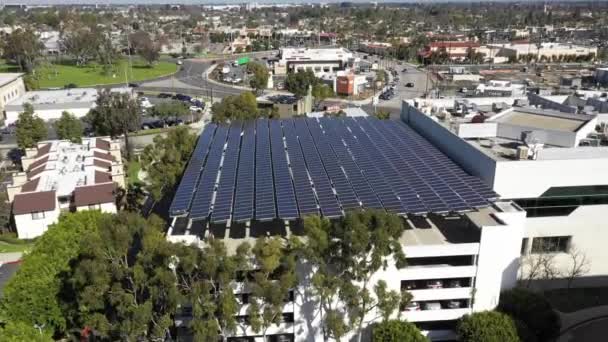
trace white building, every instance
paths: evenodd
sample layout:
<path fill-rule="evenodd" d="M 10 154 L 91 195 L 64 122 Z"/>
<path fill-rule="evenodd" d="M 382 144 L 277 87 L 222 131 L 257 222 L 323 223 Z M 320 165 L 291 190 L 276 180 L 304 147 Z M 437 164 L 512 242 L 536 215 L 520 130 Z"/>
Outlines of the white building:
<path fill-rule="evenodd" d="M 24 112 L 24 106 L 27 102 L 33 106 L 35 115 L 46 121 L 59 119 L 64 111 L 68 112 L 79 118 L 86 116 L 90 110 L 95 107 L 99 91 L 95 88 L 75 88 L 71 89 L 51 90 L 43 90 L 26 92 L 19 97 L 15 98 L 4 106 L 4 118 L 5 126 L 16 122 L 20 113 Z M 109 91 L 115 92 L 131 93 L 131 88 L 114 88 Z"/>
<path fill-rule="evenodd" d="M 22 76 L 22 73 L 0 73 L 0 111 L 3 111 L 6 104 L 22 96 L 26 92 Z"/>
<path fill-rule="evenodd" d="M 275 75 L 293 72 L 310 70 L 314 72 L 317 77 L 327 74 L 332 74 L 339 70 L 343 70 L 349 65 L 354 64 L 354 57 L 352 52 L 344 48 L 311 49 L 305 48 L 284 48 L 280 50 L 280 60 L 275 63 Z"/>
<path fill-rule="evenodd" d="M 566 56 L 583 57 L 592 54 L 597 57 L 597 47 L 590 47 L 572 44 L 551 43 L 531 44 L 532 43 L 512 44 L 488 44 L 487 47 L 493 49 L 495 48 L 499 50 L 496 56 L 511 57 L 518 59 L 524 55 L 532 55 L 539 60 L 544 57 L 548 60 L 562 56 Z"/>
<path fill-rule="evenodd" d="M 476 88 L 475 95 L 480 96 L 487 96 L 510 97 L 515 97 L 524 96 L 525 92 L 525 86 L 522 84 L 517 84 L 510 81 L 500 80 L 491 80 L 483 84 L 479 84 Z"/>
<path fill-rule="evenodd" d="M 575 282 L 575 286 L 597 286 L 598 280 L 608 277 L 607 253 L 603 241 L 608 240 L 608 233 L 605 229 L 605 212 L 608 208 L 608 148 L 599 145 L 605 140 L 604 132 L 595 132 L 601 116 L 572 114 L 554 110 L 520 107 L 508 108 L 485 120 L 474 123 L 447 115 L 442 117 L 431 115 L 429 107 L 416 108 L 412 103 L 403 102 L 402 120 L 426 138 L 471 174 L 478 176 L 505 200 L 511 200 L 527 211 L 521 249 L 522 256 L 534 256 L 547 246 L 555 255 L 555 267 L 562 272 L 571 264 L 571 252 L 575 250 L 582 251 L 590 261 L 589 272 Z M 554 281 L 537 281 L 535 286 L 558 287 L 565 286 L 559 279 Z M 554 106 L 567 111 L 568 107 L 558 103 Z"/>
<path fill-rule="evenodd" d="M 116 212 L 115 195 L 116 187 L 125 187 L 124 174 L 119 142 L 103 138 L 86 138 L 78 145 L 65 140 L 48 141 L 39 143 L 37 148 L 26 149 L 26 154 L 22 159 L 23 172 L 13 173 L 11 183 L 7 187 L 8 198 L 12 205 L 12 213 L 17 234 L 19 238 L 29 239 L 42 235 L 50 224 L 56 223 L 62 212 L 94 209 L 112 213 Z"/>
<path fill-rule="evenodd" d="M 374 182 L 383 179 L 392 187 L 401 182 L 394 174 L 405 174 L 389 167 L 404 166 L 405 161 L 397 162 L 386 155 L 422 158 L 417 165 L 419 181 L 425 182 L 436 176 L 464 185 L 461 196 L 485 190 L 483 204 L 461 211 L 438 208 L 425 214 L 402 214 L 405 230 L 399 240 L 408 259 L 408 267 L 398 270 L 388 262 L 389 267 L 373 275 L 371 284 L 383 279 L 391 290 L 409 290 L 413 296 L 416 309 L 401 308 L 394 314 L 417 324 L 425 334 L 434 340 L 450 340 L 456 337 L 454 331 L 456 320 L 466 314 L 496 308 L 501 290 L 516 285 L 521 243 L 524 233 L 525 212 L 512 202 L 490 200 L 496 195 L 474 177 L 469 175 L 444 156 L 422 137 L 401 123 L 385 121 L 387 127 L 374 118 L 357 117 L 342 120 L 326 118 L 270 121 L 272 144 L 280 142 L 290 161 L 287 167 L 281 170 L 296 183 L 295 194 L 301 202 L 313 181 L 319 198 L 318 212 L 325 213 L 323 194 L 329 194 L 346 208 L 345 193 L 351 185 L 360 201 L 358 205 L 364 207 L 370 197 L 363 198 L 364 188 L 357 181 L 370 182 L 370 191 L 388 203 L 395 192 Z M 167 240 L 202 246 L 206 238 L 213 236 L 224 241 L 229 251 L 234 251 L 241 242 L 252 242 L 257 236 L 302 234 L 301 220 L 280 216 L 283 209 L 279 208 L 276 220 L 262 219 L 260 212 L 268 208 L 262 197 L 255 197 L 255 220 L 240 217 L 236 209 L 249 192 L 238 187 L 241 181 L 246 185 L 261 163 L 249 169 L 246 159 L 238 168 L 238 175 L 230 173 L 230 166 L 224 165 L 219 177 L 212 171 L 221 164 L 204 165 L 205 172 L 199 182 L 215 181 L 218 186 L 192 193 L 190 180 L 179 187 L 170 211 L 175 216 L 167 235 Z M 299 267 L 300 283 L 284 307 L 284 321 L 268 328 L 266 336 L 282 341 L 310 342 L 323 340 L 316 300 L 305 294 L 310 287 L 303 267 Z M 265 143 L 246 123 L 243 133 L 231 126 L 227 145 L 225 141 L 227 127 L 218 127 L 215 135 L 213 125 L 207 126 L 198 142 L 210 146 L 208 154 L 215 160 L 229 160 L 235 146 L 241 146 L 240 157 L 253 154 L 252 144 Z M 236 194 L 226 217 L 223 202 L 222 178 L 226 173 L 237 178 Z M 244 300 L 238 317 L 243 321 L 234 333 L 234 337 L 247 337 L 249 341 L 266 342 L 246 324 L 247 304 Z M 326 177 L 331 179 L 329 192 L 321 174 L 310 170 L 298 171 L 306 163 L 316 161 L 329 169 Z M 352 162 L 353 158 L 369 172 L 377 165 L 376 176 L 365 179 Z M 235 286 L 238 298 L 247 298 L 247 288 L 238 282 Z M 427 170 L 426 161 L 443 162 L 445 169 Z M 176 323 L 183 329 L 189 318 L 188 313 L 176 316 Z M 186 170 L 185 180 L 194 178 L 201 167 L 197 163 L 193 170 Z M 380 318 L 373 309 L 365 318 L 366 325 Z M 264 177 L 255 177 L 256 186 L 263 186 L 271 176 L 264 173 Z M 275 148 L 272 161 L 276 168 L 287 162 L 277 156 Z M 285 183 L 275 178 L 275 186 L 282 186 L 281 195 L 290 193 Z M 319 159 L 308 153 L 301 155 L 300 145 L 308 151 L 319 149 Z M 438 192 L 439 201 L 450 202 L 448 193 L 442 199 L 443 187 Z M 264 131 L 264 121 L 258 121 L 256 132 Z M 428 152 L 434 158 L 426 159 L 417 149 Z M 359 149 L 359 141 L 369 147 L 369 152 Z M 189 196 L 192 207 L 184 204 Z M 219 135 L 221 143 L 212 141 Z M 368 127 L 365 132 L 358 127 Z M 341 128 L 341 122 L 349 124 Z"/>

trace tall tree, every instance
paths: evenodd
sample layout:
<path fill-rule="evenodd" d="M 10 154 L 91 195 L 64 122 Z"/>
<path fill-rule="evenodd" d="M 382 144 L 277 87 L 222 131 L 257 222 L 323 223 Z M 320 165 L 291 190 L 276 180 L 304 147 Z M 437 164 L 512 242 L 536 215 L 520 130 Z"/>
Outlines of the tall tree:
<path fill-rule="evenodd" d="M 197 246 L 189 246 L 180 248 L 178 253 L 179 262 L 176 270 L 178 277 L 178 287 L 186 302 L 192 306 L 192 319 L 190 326 L 195 340 L 206 341 L 216 341 L 220 338 L 225 342 L 230 334 L 235 333 L 237 326 L 236 315 L 238 314 L 239 304 L 233 291 L 233 287 L 240 271 L 247 267 L 249 256 L 249 245 L 245 243 L 237 247 L 236 253 L 230 255 L 221 240 L 210 239 L 207 245 L 202 249 Z"/>
<path fill-rule="evenodd" d="M 314 98 L 315 102 L 317 105 L 324 100 L 335 95 L 333 89 L 327 85 L 326 84 L 322 84 L 318 83 L 320 84 L 315 84 L 312 89 L 312 95 Z"/>
<path fill-rule="evenodd" d="M 485 311 L 483 312 L 477 312 L 470 315 L 463 316 L 459 321 L 457 327 L 457 331 L 461 341 L 466 342 L 520 342 L 515 325 L 515 324 L 509 316 L 500 312 L 494 311 Z"/>
<path fill-rule="evenodd" d="M 251 326 L 254 331 L 261 332 L 266 340 L 267 329 L 274 324 L 278 325 L 282 322 L 283 314 L 283 308 L 289 296 L 290 291 L 296 286 L 297 280 L 295 271 L 296 263 L 295 255 L 292 251 L 291 245 L 280 237 L 262 238 L 257 239 L 252 251 L 254 258 L 254 265 L 258 267 L 253 273 L 253 280 L 248 284 L 251 290 L 249 301 L 248 313 Z"/>
<path fill-rule="evenodd" d="M 141 112 L 139 104 L 130 94 L 122 93 L 118 93 L 107 91 L 101 91 L 97 99 L 96 106 L 87 114 L 87 119 L 95 131 L 99 135 L 109 135 L 114 138 L 120 135 L 124 135 L 127 154 L 127 159 L 130 160 L 131 152 L 131 148 L 128 135 L 130 131 L 138 130 L 141 119 Z"/>
<path fill-rule="evenodd" d="M 319 82 L 311 70 L 304 71 L 299 71 L 295 73 L 289 73 L 285 81 L 285 86 L 287 90 L 293 93 L 296 97 L 301 98 L 307 95 L 310 88 Z"/>
<path fill-rule="evenodd" d="M 14 31 L 5 37 L 2 45 L 2 49 L 4 58 L 13 61 L 19 66 L 21 70 L 30 73 L 33 71 L 36 58 L 41 57 L 44 46 L 32 29 L 23 29 L 19 28 Z"/>
<path fill-rule="evenodd" d="M 47 129 L 44 120 L 35 115 L 33 106 L 28 103 L 24 103 L 24 112 L 20 113 L 16 125 L 16 137 L 18 146 L 23 149 L 35 147 L 38 142 L 47 138 Z"/>
<path fill-rule="evenodd" d="M 332 337 L 338 340 L 354 327 L 357 331 L 358 341 L 362 338 L 363 323 L 366 315 L 376 308 L 387 319 L 398 306 L 387 303 L 387 297 L 399 304 L 401 297 L 396 291 L 388 291 L 385 283 L 371 283 L 372 274 L 391 263 L 397 268 L 405 267 L 406 261 L 399 239 L 404 229 L 401 220 L 398 216 L 375 210 L 349 212 L 342 220 L 334 222 L 314 216 L 306 218 L 304 224 L 307 242 L 302 249 L 302 261 L 308 264 L 314 271 L 311 294 L 316 297 L 319 303 L 319 310 L 324 322 L 323 326 L 325 339 Z M 369 290 L 375 286 L 375 295 Z M 348 317 L 348 322 L 344 322 L 344 317 Z M 338 301 L 343 305 L 336 305 Z"/>
<path fill-rule="evenodd" d="M 18 273 L 9 280 L 3 291 L 2 305 L 0 309 L 0 313 L 3 321 L 21 322 L 31 327 L 35 325 L 42 327 L 43 332 L 62 334 L 67 329 L 66 316 L 62 310 L 60 296 L 65 293 L 61 291 L 61 283 L 58 279 L 60 274 L 69 271 L 71 262 L 80 253 L 83 236 L 87 233 L 96 231 L 98 223 L 101 217 L 106 215 L 96 211 L 84 211 L 62 215 L 57 224 L 50 226 L 47 232 L 37 240 L 31 252 L 24 256 Z"/>
<path fill-rule="evenodd" d="M 74 143 L 80 143 L 83 131 L 82 122 L 76 117 L 72 114 L 66 111 L 63 111 L 60 119 L 55 122 L 54 125 L 55 130 L 59 139 L 69 140 Z"/>
<path fill-rule="evenodd" d="M 138 53 L 147 63 L 150 68 L 155 62 L 159 60 L 160 56 L 160 48 L 157 44 L 150 40 L 142 45 L 142 46 L 138 48 Z"/>
<path fill-rule="evenodd" d="M 170 192 L 177 183 L 182 174 L 195 146 L 196 140 L 195 135 L 191 133 L 188 127 L 180 126 L 170 130 L 165 137 L 159 135 L 154 138 L 154 144 L 145 146 L 142 156 L 142 165 L 147 174 L 147 189 L 155 200 L 159 200 L 166 192 Z"/>
<path fill-rule="evenodd" d="M 135 213 L 121 211 L 118 215 L 101 218 L 97 232 L 85 234 L 82 241 L 81 253 L 67 276 L 64 291 L 74 297 L 66 300 L 67 314 L 73 326 L 82 328 L 88 327 L 97 335 L 109 340 L 139 341 L 137 340 L 162 341 L 169 336 L 169 329 L 173 323 L 172 317 L 175 312 L 180 299 L 176 284 L 176 277 L 172 270 L 175 260 L 173 247 L 166 239 L 162 231 L 163 225 L 162 221 L 154 218 L 147 220 Z"/>
<path fill-rule="evenodd" d="M 268 83 L 269 76 L 269 72 L 265 64 L 255 62 L 251 62 L 247 64 L 247 71 L 252 74 L 250 81 L 250 86 L 254 89 L 256 93 L 260 93 L 262 91 L 267 87 Z"/>
<path fill-rule="evenodd" d="M 91 60 L 96 57 L 97 52 L 101 42 L 102 35 L 100 31 L 82 27 L 72 31 L 64 32 L 60 41 L 60 44 L 65 51 L 75 59 L 77 66 L 82 66 L 87 64 Z"/>
<path fill-rule="evenodd" d="M 249 120 L 257 118 L 260 114 L 257 104 L 256 98 L 254 94 L 250 92 L 244 92 L 238 95 L 228 96 L 222 99 L 222 101 L 212 105 L 212 118 L 214 122 L 228 122 L 234 120 Z"/>

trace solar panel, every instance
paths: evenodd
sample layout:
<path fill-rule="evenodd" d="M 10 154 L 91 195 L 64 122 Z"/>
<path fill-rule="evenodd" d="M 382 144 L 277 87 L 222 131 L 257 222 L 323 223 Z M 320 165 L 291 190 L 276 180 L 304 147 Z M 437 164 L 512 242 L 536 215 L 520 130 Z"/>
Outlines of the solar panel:
<path fill-rule="evenodd" d="M 383 159 L 374 152 L 370 151 L 365 144 L 356 135 L 349 131 L 344 120 L 338 119 L 336 125 L 338 132 L 347 145 L 356 164 L 362 171 L 377 196 L 386 210 L 398 214 L 404 214 L 407 212 L 397 197 L 383 172 L 387 168 Z"/>
<path fill-rule="evenodd" d="M 297 201 L 298 208 L 301 215 L 315 215 L 319 213 L 318 209 L 317 200 L 313 191 L 312 184 L 301 149 L 300 144 L 296 135 L 293 124 L 294 120 L 285 120 L 282 122 L 289 159 Z"/>
<path fill-rule="evenodd" d="M 270 120 L 270 132 L 274 180 L 278 217 L 282 219 L 294 219 L 298 217 L 298 212 L 295 195 L 286 154 L 281 122 L 277 120 Z"/>
<path fill-rule="evenodd" d="M 198 138 L 197 143 L 190 160 L 185 170 L 170 207 L 170 211 L 171 215 L 180 215 L 184 214 L 189 210 L 201 172 L 202 168 L 210 146 L 217 125 L 209 123 Z"/>
<path fill-rule="evenodd" d="M 219 126 L 217 130 L 208 154 L 207 161 L 204 168 L 191 209 L 190 215 L 192 219 L 205 219 L 210 215 L 211 204 L 215 188 L 217 177 L 227 135 L 228 129 L 224 126 Z"/>
<path fill-rule="evenodd" d="M 226 222 L 230 219 L 232 210 L 237 169 L 241 140 L 241 134 L 242 122 L 236 121 L 231 124 L 228 136 L 228 142 L 221 168 L 221 174 L 211 217 L 211 221 L 215 223 Z"/>
<path fill-rule="evenodd" d="M 314 190 L 318 199 L 322 215 L 328 217 L 338 217 L 342 215 L 342 212 L 332 188 L 328 177 L 326 173 L 307 126 L 305 120 L 299 118 L 295 120 L 295 129 L 298 136 L 308 171 L 314 183 Z"/>
<path fill-rule="evenodd" d="M 351 157 L 341 138 L 340 138 L 335 125 L 336 121 L 328 118 L 323 118 L 320 120 L 325 130 L 325 135 L 329 142 L 338 160 L 357 196 L 363 207 L 378 209 L 384 209 L 380 201 L 373 191 L 370 185 L 356 164 Z"/>
<path fill-rule="evenodd" d="M 323 133 L 317 119 L 307 119 L 307 124 L 322 160 L 327 174 L 331 180 L 337 193 L 338 199 L 343 209 L 354 209 L 360 207 L 360 203 L 353 190 L 342 169 L 338 163 L 335 155 L 327 139 Z"/>
<path fill-rule="evenodd" d="M 255 218 L 260 221 L 271 220 L 276 217 L 272 165 L 269 134 L 268 120 L 264 119 L 258 119 L 256 126 L 256 146 L 255 199 Z"/>
<path fill-rule="evenodd" d="M 238 173 L 233 215 L 233 220 L 237 222 L 249 221 L 253 219 L 254 200 L 254 185 L 255 165 L 254 161 L 255 155 L 255 121 L 251 120 L 245 123 L 245 127 L 243 133 L 242 142 L 238 167 Z"/>

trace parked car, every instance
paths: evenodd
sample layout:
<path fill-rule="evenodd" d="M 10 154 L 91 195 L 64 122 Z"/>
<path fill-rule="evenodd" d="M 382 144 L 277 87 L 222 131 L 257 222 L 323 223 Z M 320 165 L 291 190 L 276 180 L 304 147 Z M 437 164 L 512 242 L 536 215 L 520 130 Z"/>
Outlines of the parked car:
<path fill-rule="evenodd" d="M 175 63 L 178 65 L 182 65 L 183 64 L 182 60 L 179 60 Z"/>
<path fill-rule="evenodd" d="M 203 101 L 197 99 L 193 99 L 190 101 L 193 106 L 199 107 L 203 109 L 204 109 L 205 105 Z"/>
<path fill-rule="evenodd" d="M 407 84 L 406 82 L 406 87 L 414 87 L 414 83 L 410 82 L 408 82 Z"/>
<path fill-rule="evenodd" d="M 420 305 L 418 302 L 412 301 L 405 306 L 404 311 L 420 311 L 421 309 Z"/>
<path fill-rule="evenodd" d="M 462 284 L 460 280 L 454 279 L 453 280 L 449 280 L 447 283 L 447 287 L 452 288 L 458 288 L 462 287 Z"/>
<path fill-rule="evenodd" d="M 171 127 L 172 126 L 177 126 L 185 124 L 183 123 L 185 122 L 181 119 L 168 119 L 164 121 L 164 125 Z"/>
<path fill-rule="evenodd" d="M 128 87 L 130 87 L 134 88 L 139 87 L 139 84 L 135 83 L 128 83 Z"/>
<path fill-rule="evenodd" d="M 445 303 L 445 307 L 449 309 L 456 309 L 461 308 L 461 302 L 458 300 L 450 300 Z"/>
<path fill-rule="evenodd" d="M 402 73 L 406 73 L 407 72 L 407 68 L 403 68 L 401 71 Z"/>
<path fill-rule="evenodd" d="M 170 97 L 174 96 L 169 93 L 159 93 L 157 97 L 160 98 L 172 98 Z"/>
<path fill-rule="evenodd" d="M 190 102 L 192 98 L 191 96 L 180 94 L 175 94 L 177 95 L 173 96 L 173 99 L 177 100 L 182 101 Z"/>
<path fill-rule="evenodd" d="M 202 112 L 203 110 L 204 109 L 198 106 L 197 106 L 194 105 L 189 107 L 190 111 L 195 112 Z"/>
<path fill-rule="evenodd" d="M 142 123 L 141 128 L 141 129 L 145 130 L 159 128 L 163 128 L 165 123 L 164 122 L 163 120 L 149 120 Z"/>
<path fill-rule="evenodd" d="M 432 289 L 439 289 L 443 288 L 443 282 L 440 280 L 428 280 L 426 284 L 427 288 Z"/>
<path fill-rule="evenodd" d="M 442 309 L 441 304 L 440 302 L 427 302 L 423 304 L 424 310 L 440 310 Z"/>
<path fill-rule="evenodd" d="M 153 107 L 153 105 L 152 105 L 147 97 L 141 97 L 138 99 L 141 107 L 146 109 L 149 108 Z"/>

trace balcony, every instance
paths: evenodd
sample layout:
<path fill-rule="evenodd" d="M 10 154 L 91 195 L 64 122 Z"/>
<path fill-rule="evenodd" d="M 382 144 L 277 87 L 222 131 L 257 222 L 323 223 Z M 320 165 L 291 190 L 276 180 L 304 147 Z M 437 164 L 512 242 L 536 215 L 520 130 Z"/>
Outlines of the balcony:
<path fill-rule="evenodd" d="M 472 291 L 472 287 L 462 287 L 460 288 L 447 288 L 431 289 L 409 290 L 413 297 L 411 301 L 435 301 L 456 299 L 471 298 Z"/>
<path fill-rule="evenodd" d="M 447 264 L 442 264 L 438 265 L 418 266 L 410 266 L 400 270 L 398 272 L 395 276 L 402 280 L 432 279 L 453 278 L 470 278 L 476 276 L 476 266 L 472 265 L 466 266 L 454 266 Z"/>
<path fill-rule="evenodd" d="M 403 311 L 402 314 L 407 321 L 414 322 L 436 321 L 443 320 L 456 320 L 466 314 L 470 314 L 473 310 L 470 308 L 459 308 L 457 309 L 451 309 L 429 310 L 407 311 Z"/>

